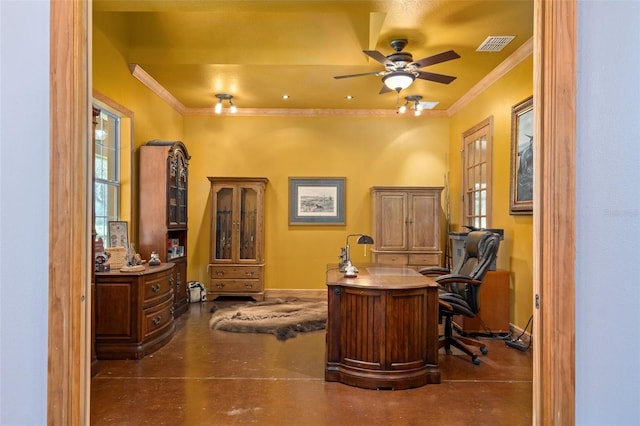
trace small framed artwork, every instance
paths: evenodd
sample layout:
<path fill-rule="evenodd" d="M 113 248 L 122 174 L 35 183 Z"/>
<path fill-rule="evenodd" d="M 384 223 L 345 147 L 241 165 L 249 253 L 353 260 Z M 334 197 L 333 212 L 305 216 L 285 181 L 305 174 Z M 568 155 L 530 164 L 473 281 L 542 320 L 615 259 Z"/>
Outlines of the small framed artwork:
<path fill-rule="evenodd" d="M 338 178 L 289 178 L 289 225 L 345 225 L 345 177 Z"/>
<path fill-rule="evenodd" d="M 516 105 L 512 107 L 511 144 L 511 177 L 510 214 L 515 215 L 522 215 L 533 214 L 534 144 L 534 122 L 533 97 L 529 97 Z"/>
<path fill-rule="evenodd" d="M 128 235 L 128 222 L 124 221 L 108 221 L 109 231 L 109 247 L 122 247 L 129 248 Z"/>

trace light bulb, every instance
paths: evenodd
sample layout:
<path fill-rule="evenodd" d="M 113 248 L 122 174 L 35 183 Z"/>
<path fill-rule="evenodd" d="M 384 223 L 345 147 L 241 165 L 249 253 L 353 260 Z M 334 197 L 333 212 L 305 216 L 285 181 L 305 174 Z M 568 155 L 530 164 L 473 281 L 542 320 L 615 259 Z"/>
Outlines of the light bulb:
<path fill-rule="evenodd" d="M 222 106 L 221 99 L 215 106 L 214 111 L 216 114 L 220 114 L 222 110 Z"/>

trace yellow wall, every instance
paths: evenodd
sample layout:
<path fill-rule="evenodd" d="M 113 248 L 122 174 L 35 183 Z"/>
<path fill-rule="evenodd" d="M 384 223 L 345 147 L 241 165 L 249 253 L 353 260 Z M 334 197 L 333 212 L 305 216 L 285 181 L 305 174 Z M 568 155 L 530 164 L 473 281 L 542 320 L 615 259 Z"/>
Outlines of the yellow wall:
<path fill-rule="evenodd" d="M 206 269 L 209 253 L 209 182 L 206 176 L 256 176 L 269 178 L 266 195 L 266 287 L 281 289 L 324 289 L 326 263 L 337 263 L 340 247 L 344 246 L 347 233 L 371 232 L 369 187 L 379 185 L 443 186 L 448 140 L 448 119 L 384 118 L 311 117 L 214 117 L 185 117 L 184 140 L 191 154 L 189 190 L 189 278 L 207 282 Z M 346 177 L 346 226 L 288 226 L 288 177 Z M 354 262 L 370 260 L 370 255 L 365 259 L 361 248 L 353 248 L 352 255 Z"/>
<path fill-rule="evenodd" d="M 511 107 L 533 94 L 533 60 L 529 57 L 504 77 L 495 83 L 463 109 L 450 119 L 450 152 L 457 154 L 451 156 L 450 162 L 451 220 L 453 225 L 451 230 L 457 230 L 461 223 L 461 158 L 459 154 L 462 147 L 462 134 L 489 116 L 493 116 L 493 193 L 491 226 L 495 228 L 504 228 L 506 234 L 498 255 L 498 268 L 511 271 L 511 322 L 523 329 L 532 313 L 533 271 L 533 216 L 509 215 L 510 179 Z"/>
<path fill-rule="evenodd" d="M 127 61 L 98 28 L 94 26 L 92 51 L 93 71 L 93 89 L 108 97 L 112 101 L 133 112 L 133 120 L 125 119 L 121 121 L 121 133 L 129 134 L 132 125 L 133 131 L 133 148 L 128 138 L 122 139 L 127 143 L 121 147 L 124 152 L 132 152 L 132 159 L 123 162 L 121 172 L 125 193 L 130 193 L 126 190 L 132 185 L 133 191 L 130 196 L 123 196 L 121 203 L 121 219 L 131 222 L 129 229 L 130 233 L 130 242 L 136 243 L 137 235 L 137 217 L 135 216 L 137 203 L 137 194 L 136 190 L 138 177 L 136 172 L 137 158 L 136 153 L 139 146 L 151 139 L 182 140 L 183 124 L 183 117 L 165 102 L 132 76 L 129 70 Z M 131 169 L 134 171 L 127 176 L 127 171 Z"/>
<path fill-rule="evenodd" d="M 150 139 L 182 140 L 190 152 L 188 279 L 206 282 L 209 251 L 209 183 L 206 176 L 256 176 L 269 178 L 266 197 L 266 287 L 273 289 L 324 289 L 324 271 L 326 263 L 335 263 L 348 233 L 371 232 L 369 187 L 379 185 L 443 186 L 445 173 L 449 170 L 452 229 L 460 225 L 460 160 L 461 134 L 492 114 L 494 122 L 493 226 L 506 229 L 499 256 L 498 268 L 511 270 L 511 322 L 523 328 L 532 312 L 532 216 L 509 216 L 510 131 L 511 107 L 532 93 L 532 59 L 525 61 L 451 118 L 392 117 L 388 118 L 182 116 L 150 91 L 131 75 L 125 58 L 94 25 L 93 44 L 93 85 L 96 90 L 134 112 L 133 128 L 135 149 Z M 288 226 L 288 177 L 346 177 L 346 226 Z M 359 247 L 352 250 L 354 263 L 367 261 Z"/>

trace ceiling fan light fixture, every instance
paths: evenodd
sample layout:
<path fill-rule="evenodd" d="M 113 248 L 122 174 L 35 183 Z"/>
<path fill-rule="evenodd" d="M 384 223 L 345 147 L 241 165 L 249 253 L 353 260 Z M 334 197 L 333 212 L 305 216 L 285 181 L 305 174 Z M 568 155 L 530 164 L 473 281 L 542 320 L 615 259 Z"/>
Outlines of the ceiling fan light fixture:
<path fill-rule="evenodd" d="M 382 78 L 383 83 L 390 89 L 395 91 L 399 93 L 400 91 L 405 89 L 410 86 L 415 79 L 415 75 L 409 72 L 403 71 L 393 71 Z"/>

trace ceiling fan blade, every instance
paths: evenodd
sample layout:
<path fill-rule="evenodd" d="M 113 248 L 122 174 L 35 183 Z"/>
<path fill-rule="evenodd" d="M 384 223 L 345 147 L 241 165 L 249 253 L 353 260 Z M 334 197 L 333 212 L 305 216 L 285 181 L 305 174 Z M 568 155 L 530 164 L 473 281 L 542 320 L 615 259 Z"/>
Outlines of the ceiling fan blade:
<path fill-rule="evenodd" d="M 392 89 L 391 89 L 385 85 L 383 85 L 379 93 L 380 94 L 382 94 L 387 93 L 392 91 Z"/>
<path fill-rule="evenodd" d="M 423 71 L 417 71 L 418 73 L 417 78 L 436 82 L 446 84 L 448 84 L 455 80 L 457 77 L 446 75 L 434 73 Z"/>
<path fill-rule="evenodd" d="M 384 65 L 394 66 L 394 63 L 388 59 L 385 55 L 380 52 L 376 50 L 362 50 L 364 51 L 362 52 L 371 57 L 371 58 Z"/>
<path fill-rule="evenodd" d="M 414 62 L 411 64 L 419 68 L 426 67 L 424 66 L 432 65 L 451 60 L 456 59 L 461 57 L 454 50 L 450 50 L 438 54 L 423 58 L 419 60 Z"/>
<path fill-rule="evenodd" d="M 346 75 L 334 76 L 335 79 L 339 79 L 355 77 L 371 75 L 381 75 L 385 72 L 379 71 L 374 71 L 376 72 L 371 72 L 355 74 Z"/>

